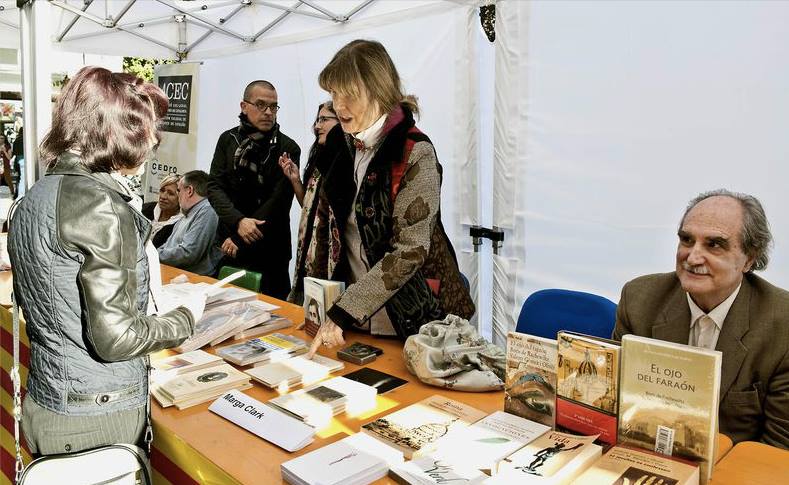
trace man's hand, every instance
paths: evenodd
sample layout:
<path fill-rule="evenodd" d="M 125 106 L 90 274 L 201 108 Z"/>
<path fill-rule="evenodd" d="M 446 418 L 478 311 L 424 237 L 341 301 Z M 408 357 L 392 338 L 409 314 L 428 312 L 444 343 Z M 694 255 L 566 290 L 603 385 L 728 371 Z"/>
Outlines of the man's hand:
<path fill-rule="evenodd" d="M 297 165 L 291 160 L 288 153 L 284 152 L 279 158 L 278 163 L 282 170 L 284 175 L 292 182 L 295 181 L 300 181 L 299 174 L 299 169 Z"/>
<path fill-rule="evenodd" d="M 331 348 L 345 344 L 342 328 L 335 324 L 334 322 L 327 318 L 320 327 L 316 336 L 314 339 L 307 356 L 311 360 L 321 345 Z"/>
<path fill-rule="evenodd" d="M 252 218 L 242 218 L 239 222 L 237 231 L 245 243 L 250 244 L 261 239 L 264 236 L 258 227 L 266 222 Z"/>
<path fill-rule="evenodd" d="M 238 250 L 238 246 L 234 243 L 232 239 L 228 237 L 223 243 L 221 248 L 222 253 L 228 256 L 235 258 L 237 254 Z"/>

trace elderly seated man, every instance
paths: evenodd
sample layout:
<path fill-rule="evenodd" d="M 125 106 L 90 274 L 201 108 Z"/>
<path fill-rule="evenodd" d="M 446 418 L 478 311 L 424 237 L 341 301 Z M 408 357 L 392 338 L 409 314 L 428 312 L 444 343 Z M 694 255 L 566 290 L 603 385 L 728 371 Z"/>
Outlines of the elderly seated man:
<path fill-rule="evenodd" d="M 205 172 L 198 170 L 185 173 L 178 182 L 178 202 L 185 217 L 176 223 L 172 233 L 163 246 L 158 248 L 160 262 L 202 275 L 213 275 L 222 256 L 221 251 L 217 243 L 216 236 L 218 217 L 206 196 L 207 192 L 208 176 Z"/>
<path fill-rule="evenodd" d="M 700 194 L 690 202 L 680 223 L 675 272 L 638 277 L 624 286 L 618 306 L 614 338 L 618 340 L 625 334 L 632 334 L 722 351 L 719 429 L 736 443 L 743 440 L 759 441 L 789 450 L 789 292 L 775 286 L 752 272 L 766 268 L 772 238 L 764 211 L 759 201 L 750 195 L 721 190 Z"/>

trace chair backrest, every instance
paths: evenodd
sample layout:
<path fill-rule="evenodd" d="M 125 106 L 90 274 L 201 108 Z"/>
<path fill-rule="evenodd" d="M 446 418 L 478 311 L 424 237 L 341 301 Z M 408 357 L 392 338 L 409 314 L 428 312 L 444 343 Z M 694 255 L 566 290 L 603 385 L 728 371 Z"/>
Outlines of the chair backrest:
<path fill-rule="evenodd" d="M 555 339 L 558 330 L 567 330 L 590 335 L 607 338 L 611 337 L 615 323 L 616 313 L 616 304 L 606 298 L 598 295 L 576 291 L 560 289 L 547 289 L 534 292 L 527 298 L 522 307 L 516 328 L 517 332 L 526 333 L 542 337 Z"/>
<path fill-rule="evenodd" d="M 248 270 L 246 270 L 246 273 L 241 277 L 232 282 L 233 284 L 259 293 L 262 277 L 261 273 Z M 242 269 L 231 266 L 224 266 L 219 270 L 218 278 L 221 279 Z"/>

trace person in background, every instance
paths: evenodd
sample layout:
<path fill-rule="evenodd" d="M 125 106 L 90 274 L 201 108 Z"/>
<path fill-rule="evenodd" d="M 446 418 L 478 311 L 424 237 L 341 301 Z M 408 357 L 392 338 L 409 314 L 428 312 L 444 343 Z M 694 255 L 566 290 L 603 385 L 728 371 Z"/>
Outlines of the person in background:
<path fill-rule="evenodd" d="M 377 41 L 355 40 L 340 49 L 319 75 L 320 86 L 330 94 L 340 125 L 327 134 L 326 155 L 331 161 L 322 185 L 315 229 L 316 250 L 306 265 L 316 276 L 346 282 L 346 290 L 329 309 L 310 350 L 312 356 L 321 344 L 331 347 L 343 343 L 343 331 L 354 330 L 403 339 L 418 332 L 422 325 L 450 313 L 469 319 L 476 309 L 462 281 L 454 251 L 441 223 L 440 212 L 441 167 L 430 139 L 415 127 L 414 116 L 419 111 L 416 99 L 403 93 L 399 75 L 385 48 Z"/>
<path fill-rule="evenodd" d="M 32 454 L 47 455 L 74 452 L 116 443 L 140 444 L 150 427 L 147 411 L 149 353 L 178 345 L 190 336 L 205 306 L 205 294 L 196 294 L 177 303 L 163 300 L 149 304 L 151 273 L 146 242 L 151 223 L 129 204 L 133 202 L 115 174 L 138 173 L 158 142 L 157 121 L 167 112 L 168 98 L 159 88 L 130 74 L 114 73 L 100 67 L 83 67 L 64 88 L 54 108 L 51 128 L 40 145 L 41 159 L 48 171 L 18 204 L 10 225 L 8 244 L 14 271 L 14 293 L 25 317 L 30 346 L 30 360 L 26 396 L 23 403 L 22 428 Z M 158 306 L 158 314 L 148 312 Z"/>
<path fill-rule="evenodd" d="M 165 243 L 158 249 L 159 259 L 161 263 L 202 275 L 212 275 L 216 273 L 218 264 L 223 256 L 215 238 L 219 219 L 206 197 L 208 180 L 208 175 L 199 169 L 185 173 L 178 182 L 178 202 L 184 217 L 175 224 L 172 233 Z"/>
<path fill-rule="evenodd" d="M 211 164 L 208 197 L 220 220 L 219 235 L 227 264 L 262 273 L 261 293 L 282 299 L 286 298 L 290 290 L 290 281 L 288 271 L 291 250 L 289 214 L 293 196 L 293 187 L 276 162 L 283 153 L 288 153 L 291 159 L 298 165 L 301 150 L 293 140 L 280 131 L 276 116 L 279 109 L 277 91 L 269 81 L 259 80 L 249 84 L 244 91 L 240 106 L 239 125 L 220 134 Z"/>
<path fill-rule="evenodd" d="M 12 157 L 13 159 L 12 147 L 5 134 L 0 133 L 0 161 L 2 161 L 2 180 L 0 184 L 3 183 L 8 186 L 13 198 L 16 198 L 16 194 L 11 163 Z"/>
<path fill-rule="evenodd" d="M 162 179 L 160 183 L 158 201 L 145 203 L 142 207 L 142 212 L 148 219 L 152 221 L 151 240 L 156 248 L 160 248 L 167 240 L 172 233 L 175 223 L 182 219 L 183 215 L 180 209 L 179 203 L 178 188 L 179 176 L 175 174 L 171 174 Z"/>
<path fill-rule="evenodd" d="M 17 190 L 17 196 L 24 196 L 26 184 L 24 160 L 24 149 L 23 128 L 21 125 L 14 140 L 12 148 L 12 152 L 14 156 L 14 166 L 15 170 L 18 175 L 18 178 L 16 186 Z"/>
<path fill-rule="evenodd" d="M 789 450 L 789 292 L 771 284 L 753 273 L 767 267 L 772 236 L 762 204 L 753 196 L 721 189 L 701 194 L 690 202 L 679 224 L 675 271 L 638 277 L 624 285 L 619 302 L 613 339 L 620 340 L 626 333 L 722 351 L 722 363 L 719 414 L 719 430 L 734 441 L 758 441 Z"/>
<path fill-rule="evenodd" d="M 279 163 L 286 177 L 290 180 L 299 203 L 302 207 L 298 236 L 295 267 L 291 293 L 287 296 L 289 301 L 299 304 L 303 303 L 303 278 L 306 272 L 304 266 L 305 260 L 312 242 L 312 233 L 317 204 L 316 195 L 320 189 L 321 177 L 320 171 L 316 167 L 319 158 L 319 154 L 325 145 L 328 132 L 338 123 L 336 114 L 330 101 L 320 104 L 313 127 L 315 141 L 311 147 L 303 178 L 303 185 L 299 177 L 299 168 L 285 153 L 280 158 Z M 324 171 L 328 168 L 322 167 Z"/>

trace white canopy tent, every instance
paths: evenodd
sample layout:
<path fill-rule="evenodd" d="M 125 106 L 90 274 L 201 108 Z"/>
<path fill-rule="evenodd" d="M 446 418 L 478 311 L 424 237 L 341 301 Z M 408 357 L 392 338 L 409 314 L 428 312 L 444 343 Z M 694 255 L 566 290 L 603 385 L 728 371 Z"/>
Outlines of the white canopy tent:
<path fill-rule="evenodd" d="M 387 45 L 409 91 L 419 96 L 424 110 L 418 125 L 433 139 L 446 172 L 441 202 L 444 221 L 478 297 L 480 330 L 499 344 L 514 325 L 523 299 L 538 288 L 561 287 L 593 292 L 617 300 L 620 286 L 635 275 L 672 270 L 676 225 L 686 202 L 700 191 L 721 187 L 753 193 L 765 203 L 776 240 L 773 262 L 765 277 L 782 287 L 789 287 L 789 228 L 780 211 L 789 197 L 784 189 L 789 141 L 782 131 L 789 123 L 789 63 L 789 2 L 558 2 L 498 0 L 495 46 L 481 35 L 476 2 L 427 1 L 423 2 L 358 1 L 254 2 L 227 18 L 240 3 L 137 0 L 110 28 L 82 19 L 68 30 L 57 47 L 162 57 L 181 50 L 188 60 L 202 59 L 198 154 L 200 168 L 207 169 L 217 136 L 236 122 L 240 92 L 249 80 L 264 77 L 278 85 L 282 130 L 295 138 L 305 152 L 312 140 L 308 130 L 318 103 L 327 97 L 317 86 L 316 75 L 337 48 L 355 37 L 375 38 Z M 489 243 L 473 254 L 467 232 L 470 224 L 502 227 L 506 237 L 499 255 L 492 255 Z M 64 31 L 74 14 L 65 11 L 49 31 L 56 37 Z M 166 15 L 186 15 L 186 35 L 176 22 L 154 23 Z M 246 41 L 284 14 L 286 6 L 312 15 L 289 13 L 252 42 Z M 94 0 L 85 11 L 105 20 L 103 1 Z M 107 11 L 116 20 L 129 1 L 110 2 Z M 202 20 L 176 9 L 191 10 L 210 4 Z M 241 35 L 241 39 L 211 26 L 223 18 L 219 26 Z M 140 19 L 154 19 L 135 30 L 130 23 Z M 267 11 L 269 4 L 278 4 L 277 13 Z M 161 42 L 147 42 L 138 33 Z M 146 4 L 151 10 L 134 12 Z"/>

